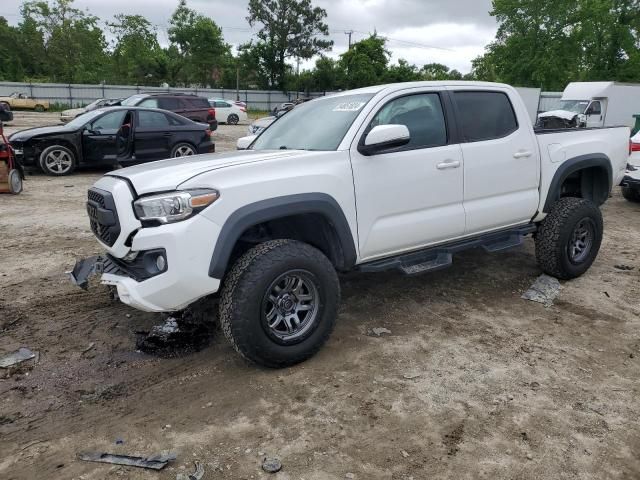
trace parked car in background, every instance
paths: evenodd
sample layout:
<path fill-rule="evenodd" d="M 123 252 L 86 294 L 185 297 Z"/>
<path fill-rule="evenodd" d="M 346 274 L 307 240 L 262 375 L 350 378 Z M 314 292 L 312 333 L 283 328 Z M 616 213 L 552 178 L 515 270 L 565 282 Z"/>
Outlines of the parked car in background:
<path fill-rule="evenodd" d="M 248 130 L 248 135 L 258 135 L 274 122 L 278 117 L 274 116 L 267 116 L 269 117 L 264 117 L 257 119 L 249 125 Z"/>
<path fill-rule="evenodd" d="M 83 107 L 75 108 L 62 111 L 60 115 L 60 119 L 61 123 L 66 123 L 72 120 L 78 116 L 89 111 L 118 104 L 123 100 L 121 99 L 106 99 L 98 99 Z"/>
<path fill-rule="evenodd" d="M 242 101 L 233 101 L 234 104 L 244 109 L 245 112 L 248 108 L 247 103 Z"/>
<path fill-rule="evenodd" d="M 640 132 L 638 132 L 630 139 L 630 155 L 625 176 L 621 185 L 624 198 L 633 202 L 640 202 Z"/>
<path fill-rule="evenodd" d="M 71 174 L 78 165 L 95 165 L 126 166 L 174 157 L 188 156 L 216 151 L 212 137 L 212 132 L 206 124 L 198 123 L 171 112 L 150 108 L 121 106 L 94 110 L 81 115 L 63 126 L 40 127 L 16 132 L 8 140 L 24 166 L 37 166 L 45 173 L 58 176 Z"/>
<path fill-rule="evenodd" d="M 18 109 L 34 110 L 38 112 L 42 112 L 47 110 L 51 107 L 49 101 L 40 99 L 35 99 L 24 93 L 14 92 L 10 96 L 0 97 L 0 103 L 1 103 L 13 110 Z"/>
<path fill-rule="evenodd" d="M 124 106 L 137 106 L 151 108 L 157 108 L 170 111 L 185 117 L 195 122 L 205 123 L 209 125 L 213 132 L 217 129 L 216 113 L 214 108 L 210 106 L 208 99 L 196 95 L 176 93 L 167 94 L 163 93 L 143 93 L 130 96 L 119 103 Z"/>
<path fill-rule="evenodd" d="M 222 99 L 212 98 L 208 100 L 210 105 L 215 108 L 216 116 L 217 121 L 223 123 L 234 125 L 236 125 L 241 122 L 246 122 L 248 118 L 245 107 L 238 106 L 234 102 Z"/>

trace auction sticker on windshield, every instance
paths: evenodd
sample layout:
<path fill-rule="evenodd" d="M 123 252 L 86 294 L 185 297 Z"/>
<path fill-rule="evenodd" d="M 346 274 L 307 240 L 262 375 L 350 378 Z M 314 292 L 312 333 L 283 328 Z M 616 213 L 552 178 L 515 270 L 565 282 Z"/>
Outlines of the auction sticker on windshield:
<path fill-rule="evenodd" d="M 352 112 L 360 110 L 366 103 L 367 102 L 345 102 L 339 104 L 335 107 L 334 107 L 333 111 L 338 112 Z"/>

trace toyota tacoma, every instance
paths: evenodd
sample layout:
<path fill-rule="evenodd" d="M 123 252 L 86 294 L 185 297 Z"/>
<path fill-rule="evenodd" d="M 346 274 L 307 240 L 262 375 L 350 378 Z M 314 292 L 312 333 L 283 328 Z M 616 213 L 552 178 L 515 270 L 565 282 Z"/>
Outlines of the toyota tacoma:
<path fill-rule="evenodd" d="M 308 359 L 323 346 L 335 325 L 340 299 L 339 271 L 379 272 L 395 268 L 410 276 L 450 266 L 454 252 L 479 247 L 495 253 L 521 244 L 524 236 L 533 235 L 537 260 L 543 271 L 563 280 L 584 275 L 597 256 L 604 232 L 600 207 L 623 178 L 629 154 L 629 127 L 534 132 L 527 110 L 515 89 L 507 85 L 476 82 L 420 82 L 371 87 L 332 95 L 300 105 L 247 143 L 248 150 L 155 162 L 107 173 L 89 190 L 87 206 L 91 228 L 106 253 L 101 257 L 78 262 L 73 274 L 76 283 L 86 285 L 88 273 L 98 271 L 103 284 L 115 287 L 121 301 L 138 309 L 153 312 L 178 312 L 204 297 L 217 296 L 222 330 L 237 351 L 249 360 L 270 367 L 286 367 Z"/>

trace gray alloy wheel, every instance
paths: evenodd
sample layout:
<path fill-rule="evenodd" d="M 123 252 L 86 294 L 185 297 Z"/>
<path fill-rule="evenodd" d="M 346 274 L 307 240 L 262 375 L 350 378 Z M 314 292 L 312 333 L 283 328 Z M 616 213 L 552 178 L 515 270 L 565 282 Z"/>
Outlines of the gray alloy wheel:
<path fill-rule="evenodd" d="M 239 119 L 238 115 L 234 114 L 230 114 L 227 119 L 227 124 L 233 125 L 237 125 L 239 123 Z"/>
<path fill-rule="evenodd" d="M 314 276 L 309 272 L 302 270 L 290 270 L 281 275 L 271 283 L 264 295 L 262 304 L 263 320 L 268 333 L 284 343 L 292 342 L 304 336 L 313 327 L 318 315 L 320 297 Z"/>
<path fill-rule="evenodd" d="M 567 246 L 569 259 L 573 264 L 579 264 L 583 262 L 590 253 L 594 242 L 596 227 L 594 222 L 590 217 L 585 217 L 577 223 L 571 236 L 570 242 Z"/>
<path fill-rule="evenodd" d="M 185 143 L 180 143 L 173 148 L 171 157 L 174 158 L 189 156 L 192 156 L 196 154 L 196 152 L 193 146 L 189 144 Z"/>
<path fill-rule="evenodd" d="M 46 148 L 42 153 L 40 159 L 40 165 L 43 171 L 48 174 L 57 176 L 68 175 L 75 169 L 75 159 L 73 153 L 66 147 L 56 145 Z"/>

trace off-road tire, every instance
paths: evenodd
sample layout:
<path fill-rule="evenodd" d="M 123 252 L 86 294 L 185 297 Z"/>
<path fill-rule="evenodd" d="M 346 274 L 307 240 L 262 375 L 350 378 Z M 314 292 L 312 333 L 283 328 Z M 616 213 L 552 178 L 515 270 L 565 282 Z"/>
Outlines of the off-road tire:
<path fill-rule="evenodd" d="M 553 205 L 549 214 L 540 225 L 535 237 L 535 243 L 536 257 L 539 265 L 546 274 L 565 280 L 576 278 L 584 274 L 591 266 L 598 254 L 603 234 L 603 224 L 602 215 L 598 207 L 590 201 L 580 198 L 566 197 L 559 200 Z M 571 261 L 569 253 L 569 247 L 575 228 L 583 219 L 589 219 L 593 222 L 594 230 L 591 247 L 586 257 L 577 263 Z"/>
<path fill-rule="evenodd" d="M 323 253 L 308 244 L 292 240 L 274 240 L 255 246 L 238 259 L 226 276 L 221 294 L 219 315 L 223 332 L 234 348 L 247 360 L 269 368 L 281 368 L 301 363 L 316 354 L 328 339 L 334 327 L 340 300 L 340 286 L 336 271 L 331 263 Z M 264 295 L 274 280 L 284 273 L 297 269 L 301 269 L 313 275 L 319 294 L 319 307 L 314 325 L 305 338 L 294 344 L 284 345 L 275 341 L 267 332 L 268 326 L 263 325 L 262 308 Z"/>
<path fill-rule="evenodd" d="M 640 190 L 629 187 L 622 187 L 622 194 L 625 199 L 631 202 L 635 203 L 640 202 Z"/>
<path fill-rule="evenodd" d="M 60 145 L 51 145 L 43 150 L 40 155 L 38 164 L 41 170 L 46 174 L 56 176 L 62 176 L 71 174 L 77 166 L 77 161 L 75 153 L 67 147 Z M 47 167 L 46 158 L 50 153 L 57 151 L 63 152 L 71 159 L 71 164 L 69 168 L 59 172 Z"/>

